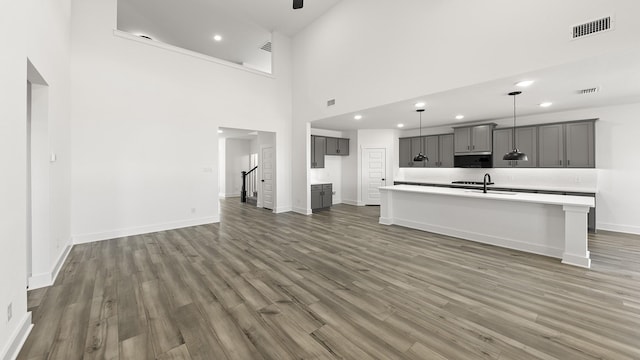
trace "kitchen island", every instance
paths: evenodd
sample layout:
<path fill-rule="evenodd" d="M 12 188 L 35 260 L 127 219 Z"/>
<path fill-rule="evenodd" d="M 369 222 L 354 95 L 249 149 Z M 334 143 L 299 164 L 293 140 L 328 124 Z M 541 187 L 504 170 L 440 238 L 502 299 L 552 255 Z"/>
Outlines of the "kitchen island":
<path fill-rule="evenodd" d="M 563 263 L 587 268 L 591 267 L 587 239 L 587 212 L 595 205 L 593 197 L 490 191 L 484 194 L 482 190 L 406 185 L 395 185 L 380 188 L 381 196 L 380 223 L 387 225 L 393 224 L 489 244 L 548 256 L 562 259 Z"/>

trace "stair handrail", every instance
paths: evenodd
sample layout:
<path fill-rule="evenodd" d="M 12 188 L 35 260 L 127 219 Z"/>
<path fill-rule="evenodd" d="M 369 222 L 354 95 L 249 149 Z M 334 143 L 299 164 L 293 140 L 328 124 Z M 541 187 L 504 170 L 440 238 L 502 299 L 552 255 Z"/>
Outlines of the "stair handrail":
<path fill-rule="evenodd" d="M 243 171 L 241 172 L 242 176 L 242 182 L 241 199 L 241 203 L 246 203 L 247 199 L 246 182 L 246 176 L 253 172 L 259 167 L 255 166 L 254 168 L 248 171 L 249 172 Z"/>

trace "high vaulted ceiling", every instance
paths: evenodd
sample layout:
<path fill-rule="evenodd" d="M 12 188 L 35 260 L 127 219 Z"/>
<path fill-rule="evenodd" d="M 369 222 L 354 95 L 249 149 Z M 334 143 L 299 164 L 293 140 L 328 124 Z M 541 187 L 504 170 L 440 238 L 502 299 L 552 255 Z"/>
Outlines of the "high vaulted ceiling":
<path fill-rule="evenodd" d="M 155 40 L 226 60 L 239 64 L 263 61 L 263 57 L 269 54 L 259 49 L 271 39 L 271 33 L 275 31 L 292 36 L 317 19 L 341 0 L 306 0 L 303 9 L 292 10 L 292 0 L 179 0 L 118 0 L 118 29 L 137 35 L 144 34 Z M 219 42 L 212 40 L 215 34 L 221 35 L 223 40 Z"/>

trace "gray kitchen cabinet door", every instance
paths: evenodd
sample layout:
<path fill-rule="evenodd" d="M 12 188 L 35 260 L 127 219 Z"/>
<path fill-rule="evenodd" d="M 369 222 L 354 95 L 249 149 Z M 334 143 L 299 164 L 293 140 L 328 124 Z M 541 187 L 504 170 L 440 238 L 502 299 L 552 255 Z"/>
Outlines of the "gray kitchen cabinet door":
<path fill-rule="evenodd" d="M 413 157 L 415 157 L 419 152 L 424 151 L 424 145 L 422 142 L 422 138 L 418 137 L 414 137 L 416 138 L 411 138 L 411 157 L 412 167 L 424 167 L 424 161 L 413 161 Z"/>
<path fill-rule="evenodd" d="M 408 167 L 412 167 L 412 160 L 413 158 L 411 154 L 411 138 L 399 138 L 399 168 Z"/>
<path fill-rule="evenodd" d="M 528 161 L 520 161 L 522 160 L 513 161 L 514 167 L 525 168 L 534 168 L 538 166 L 537 161 L 537 134 L 538 130 L 537 127 L 523 127 L 516 129 L 516 145 L 520 151 L 526 154 L 528 158 Z M 495 167 L 495 161 L 494 164 Z"/>
<path fill-rule="evenodd" d="M 455 128 L 454 131 L 454 145 L 455 153 L 466 153 L 471 151 L 471 128 Z"/>
<path fill-rule="evenodd" d="M 338 155 L 347 156 L 349 155 L 349 139 L 344 138 L 340 138 L 339 140 L 338 138 Z"/>
<path fill-rule="evenodd" d="M 325 166 L 326 143 L 326 138 L 319 136 L 314 136 L 313 138 L 314 140 L 312 145 L 314 148 L 313 154 L 314 156 L 312 160 L 312 168 L 324 168 Z"/>
<path fill-rule="evenodd" d="M 322 194 L 321 192 L 322 198 L 322 207 L 324 208 L 332 206 L 332 184 L 324 184 L 322 187 Z"/>
<path fill-rule="evenodd" d="M 566 153 L 567 167 L 574 168 L 591 168 L 595 167 L 595 148 L 594 123 L 590 121 L 588 122 L 569 123 L 565 125 Z"/>
<path fill-rule="evenodd" d="M 503 160 L 503 156 L 507 153 L 511 151 L 513 146 L 513 128 L 506 129 L 502 129 L 494 130 L 493 139 L 493 168 L 505 168 L 513 166 L 514 162 L 510 160 Z"/>
<path fill-rule="evenodd" d="M 439 136 L 424 136 L 423 139 L 423 145 L 425 153 L 428 159 L 424 161 L 425 167 L 438 167 L 439 163 Z"/>
<path fill-rule="evenodd" d="M 311 209 L 318 209 L 323 207 L 322 189 L 322 185 L 312 185 L 311 188 Z"/>
<path fill-rule="evenodd" d="M 493 126 L 489 125 L 481 125 L 479 126 L 475 126 L 471 128 L 471 150 L 475 152 L 491 152 L 492 148 Z"/>
<path fill-rule="evenodd" d="M 565 167 L 564 148 L 564 124 L 557 124 L 555 125 L 548 125 L 540 126 L 538 134 L 539 167 L 554 168 Z"/>
<path fill-rule="evenodd" d="M 326 137 L 326 155 L 339 155 L 339 149 L 338 138 L 328 137 Z"/>
<path fill-rule="evenodd" d="M 454 134 L 449 134 L 447 135 L 439 135 L 439 167 L 448 168 L 454 168 Z"/>

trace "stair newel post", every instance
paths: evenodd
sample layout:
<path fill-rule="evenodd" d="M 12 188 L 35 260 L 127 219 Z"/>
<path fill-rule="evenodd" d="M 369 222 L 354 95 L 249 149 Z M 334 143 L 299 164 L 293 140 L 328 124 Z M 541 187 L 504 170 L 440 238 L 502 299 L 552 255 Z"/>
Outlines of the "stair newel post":
<path fill-rule="evenodd" d="M 241 199 L 241 203 L 246 203 L 247 199 L 246 182 L 247 171 L 242 171 L 242 182 Z"/>

